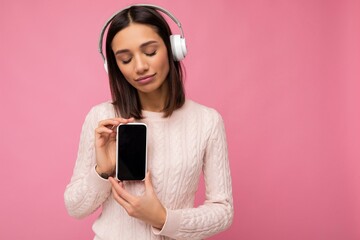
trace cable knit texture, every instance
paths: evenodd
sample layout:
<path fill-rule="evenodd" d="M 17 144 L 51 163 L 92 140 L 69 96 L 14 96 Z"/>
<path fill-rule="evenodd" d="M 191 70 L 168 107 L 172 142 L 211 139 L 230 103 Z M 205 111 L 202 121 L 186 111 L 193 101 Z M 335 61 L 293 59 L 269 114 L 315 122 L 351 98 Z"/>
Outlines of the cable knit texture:
<path fill-rule="evenodd" d="M 233 205 L 231 181 L 224 125 L 221 117 L 215 110 L 187 100 L 182 108 L 174 112 L 171 117 L 163 118 L 161 113 L 143 111 L 144 119 L 140 121 L 146 123 L 148 127 L 148 168 L 151 172 L 153 185 L 159 199 L 167 210 L 166 222 L 161 230 L 154 228 L 140 220 L 130 217 L 126 212 L 113 198 L 111 194 L 111 185 L 109 181 L 101 178 L 95 171 L 96 164 L 94 143 L 95 131 L 99 121 L 115 117 L 114 108 L 110 102 L 103 103 L 92 108 L 86 118 L 82 129 L 78 154 L 72 178 L 65 191 L 65 205 L 70 215 L 79 218 L 87 216 L 102 206 L 102 212 L 93 225 L 96 240 L 120 240 L 139 239 L 143 240 L 168 239 L 203 239 L 226 229 L 231 225 L 233 217 Z M 202 171 L 204 176 L 206 189 L 206 199 L 203 205 L 194 209 L 194 199 Z M 142 195 L 144 191 L 144 182 L 138 181 L 124 182 L 126 190 L 135 195 Z"/>

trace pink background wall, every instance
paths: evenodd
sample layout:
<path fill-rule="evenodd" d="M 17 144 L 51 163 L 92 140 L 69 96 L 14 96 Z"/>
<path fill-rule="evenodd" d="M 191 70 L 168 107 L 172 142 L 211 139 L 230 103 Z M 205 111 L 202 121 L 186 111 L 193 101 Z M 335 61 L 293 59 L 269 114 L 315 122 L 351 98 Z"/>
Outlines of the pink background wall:
<path fill-rule="evenodd" d="M 184 62 L 187 70 L 186 90 L 190 98 L 219 110 L 223 116 L 227 128 L 230 158 L 232 170 L 235 217 L 231 229 L 211 239 L 238 239 L 257 240 L 264 239 L 351 240 L 360 239 L 360 5 L 359 1 L 300 0 L 208 1 L 176 1 L 154 0 L 153 3 L 161 5 L 173 12 L 182 21 L 190 53 Z M 1 172 L 0 177 L 0 239 L 92 239 L 91 224 L 96 215 L 80 220 L 72 219 L 66 213 L 63 201 L 63 191 L 71 176 L 76 156 L 81 125 L 90 107 L 109 98 L 108 83 L 97 48 L 99 33 L 106 19 L 115 11 L 134 2 L 130 1 L 91 1 L 0 0 L 0 126 L 1 130 L 0 147 Z"/>

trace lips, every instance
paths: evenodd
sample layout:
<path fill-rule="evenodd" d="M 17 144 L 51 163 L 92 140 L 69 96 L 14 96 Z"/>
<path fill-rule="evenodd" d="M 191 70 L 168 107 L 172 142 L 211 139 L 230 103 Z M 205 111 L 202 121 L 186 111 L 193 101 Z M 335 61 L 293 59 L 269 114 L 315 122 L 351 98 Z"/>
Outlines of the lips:
<path fill-rule="evenodd" d="M 157 74 L 155 72 L 154 74 L 143 76 L 136 79 L 134 80 L 138 83 L 142 84 L 146 84 L 150 82 L 155 78 L 153 77 Z"/>

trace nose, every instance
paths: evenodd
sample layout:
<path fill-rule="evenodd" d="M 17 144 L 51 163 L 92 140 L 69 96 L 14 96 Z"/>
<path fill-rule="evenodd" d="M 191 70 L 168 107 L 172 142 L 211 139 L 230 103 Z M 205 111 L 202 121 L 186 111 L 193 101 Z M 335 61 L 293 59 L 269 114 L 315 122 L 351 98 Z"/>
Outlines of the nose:
<path fill-rule="evenodd" d="M 142 74 L 148 70 L 149 68 L 149 66 L 146 60 L 143 56 L 139 55 L 138 55 L 134 57 L 135 63 L 135 72 L 138 74 Z"/>

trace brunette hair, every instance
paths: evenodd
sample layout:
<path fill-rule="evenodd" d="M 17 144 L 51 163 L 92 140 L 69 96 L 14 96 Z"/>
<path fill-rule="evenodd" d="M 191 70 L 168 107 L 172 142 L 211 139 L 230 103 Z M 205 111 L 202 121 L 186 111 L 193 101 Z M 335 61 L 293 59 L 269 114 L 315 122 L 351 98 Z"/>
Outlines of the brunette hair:
<path fill-rule="evenodd" d="M 166 78 L 168 89 L 168 94 L 163 111 L 164 113 L 164 117 L 168 117 L 177 109 L 183 106 L 185 99 L 185 93 L 183 83 L 183 73 L 181 63 L 173 60 L 170 41 L 171 30 L 168 24 L 162 16 L 154 9 L 150 7 L 137 6 L 133 6 L 120 12 L 114 17 L 109 27 L 106 39 L 106 55 L 108 67 L 108 72 L 112 101 L 117 115 L 126 118 L 134 117 L 136 119 L 142 119 L 142 108 L 137 90 L 132 85 L 128 83 L 118 67 L 111 45 L 113 39 L 117 33 L 128 26 L 132 23 L 146 24 L 154 28 L 157 33 L 162 39 L 166 46 L 168 55 L 169 67 L 169 72 Z"/>

